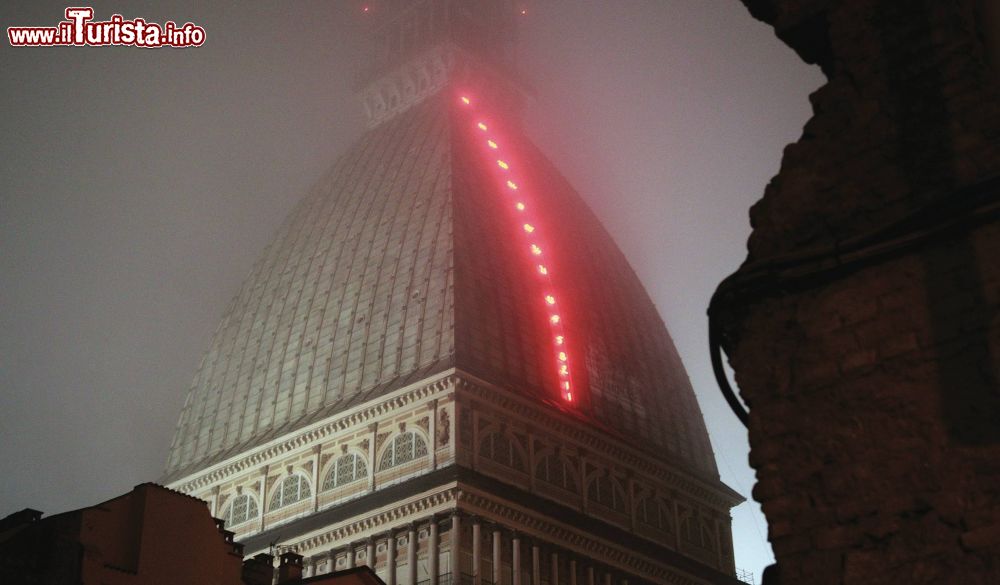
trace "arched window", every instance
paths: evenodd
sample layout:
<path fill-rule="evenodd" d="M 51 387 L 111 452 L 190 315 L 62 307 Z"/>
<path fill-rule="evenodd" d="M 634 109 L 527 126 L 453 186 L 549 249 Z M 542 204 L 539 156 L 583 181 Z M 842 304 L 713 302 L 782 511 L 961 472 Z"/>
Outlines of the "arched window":
<path fill-rule="evenodd" d="M 234 497 L 230 504 L 226 508 L 226 510 L 222 518 L 226 526 L 237 526 L 258 516 L 258 506 L 256 500 L 248 494 L 244 493 Z"/>
<path fill-rule="evenodd" d="M 651 497 L 643 497 L 638 503 L 636 512 L 638 522 L 664 532 L 672 532 L 672 514 L 669 508 L 659 501 Z"/>
<path fill-rule="evenodd" d="M 538 480 L 575 493 L 578 491 L 573 475 L 564 459 L 554 454 L 549 454 L 541 459 L 536 466 L 535 475 Z"/>
<path fill-rule="evenodd" d="M 504 466 L 523 472 L 527 471 L 523 458 L 514 444 L 507 436 L 499 432 L 495 432 L 489 434 L 481 441 L 479 453 L 480 457 L 484 457 Z"/>
<path fill-rule="evenodd" d="M 353 453 L 349 453 L 338 458 L 331 467 L 323 483 L 322 489 L 327 490 L 342 486 L 358 480 L 364 479 L 367 475 L 367 465 L 363 457 Z"/>
<path fill-rule="evenodd" d="M 379 472 L 384 470 L 407 463 L 428 454 L 427 444 L 416 432 L 408 431 L 397 435 L 383 453 L 379 463 Z"/>
<path fill-rule="evenodd" d="M 598 476 L 591 483 L 588 489 L 587 497 L 589 501 L 597 503 L 612 510 L 623 513 L 627 513 L 624 490 L 613 480 L 607 476 Z"/>
<path fill-rule="evenodd" d="M 269 509 L 273 510 L 284 507 L 303 500 L 311 496 L 311 491 L 308 480 L 301 474 L 295 473 L 284 478 L 279 486 L 275 490 L 271 498 Z"/>
<path fill-rule="evenodd" d="M 697 516 L 688 515 L 681 520 L 681 536 L 684 542 L 696 547 L 711 551 L 715 551 L 715 538 L 711 528 L 706 520 Z"/>

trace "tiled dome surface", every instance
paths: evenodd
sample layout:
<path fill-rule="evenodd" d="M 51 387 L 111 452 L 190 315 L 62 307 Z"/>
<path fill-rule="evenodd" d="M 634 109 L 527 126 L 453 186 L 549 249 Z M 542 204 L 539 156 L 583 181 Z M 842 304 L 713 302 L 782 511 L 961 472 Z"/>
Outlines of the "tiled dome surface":
<path fill-rule="evenodd" d="M 339 160 L 288 217 L 227 310 L 196 375 L 181 414 L 167 464 L 167 478 L 179 477 L 387 392 L 452 367 L 553 405 L 558 399 L 546 316 L 538 302 L 541 287 L 495 184 L 454 106 L 438 95 L 373 129 Z M 523 183 L 532 190 L 553 273 L 574 357 L 573 373 L 579 399 L 573 407 L 597 424 L 701 475 L 718 477 L 702 416 L 685 372 L 660 317 L 625 258 L 582 200 L 540 152 L 515 131 L 504 138 L 518 152 Z"/>

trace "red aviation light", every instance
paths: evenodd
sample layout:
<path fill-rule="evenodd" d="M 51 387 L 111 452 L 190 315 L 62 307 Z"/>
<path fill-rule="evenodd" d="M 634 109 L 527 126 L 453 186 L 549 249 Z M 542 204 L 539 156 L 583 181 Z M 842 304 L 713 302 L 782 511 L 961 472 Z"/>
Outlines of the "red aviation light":
<path fill-rule="evenodd" d="M 548 319 L 554 345 L 556 361 L 556 371 L 559 382 L 559 390 L 564 402 L 574 402 L 574 396 L 572 392 L 569 350 L 566 349 L 566 342 L 556 300 L 556 294 L 559 290 L 552 291 L 548 267 L 544 264 L 536 264 L 536 269 L 540 275 L 546 279 L 548 292 L 543 292 L 543 299 L 549 309 Z M 528 199 L 514 200 L 514 206 L 517 211 L 524 213 L 530 201 L 530 196 Z M 521 223 L 526 238 L 538 231 L 535 223 Z M 542 253 L 540 246 L 529 240 L 531 255 L 540 257 Z M 503 159 L 496 159 L 496 164 L 504 171 L 509 171 L 511 162 Z M 509 190 L 514 191 L 519 190 L 519 185 L 512 180 L 502 178 Z M 486 145 L 493 150 L 498 150 L 499 146 L 495 139 L 486 136 Z M 488 125 L 483 121 L 475 121 L 476 127 L 483 132 L 488 132 Z M 471 106 L 472 99 L 466 95 L 461 95 L 460 100 L 466 106 Z M 527 12 L 522 10 L 522 15 Z"/>

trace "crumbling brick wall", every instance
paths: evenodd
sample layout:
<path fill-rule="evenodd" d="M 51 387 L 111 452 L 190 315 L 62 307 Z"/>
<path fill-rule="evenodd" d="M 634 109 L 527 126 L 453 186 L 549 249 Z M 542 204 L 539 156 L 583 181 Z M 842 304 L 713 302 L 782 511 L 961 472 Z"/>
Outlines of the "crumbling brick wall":
<path fill-rule="evenodd" d="M 749 408 L 750 458 L 759 478 L 754 493 L 768 518 L 777 567 L 768 572 L 768 582 L 869 584 L 892 583 L 1000 583 L 1000 200 L 1000 64 L 990 63 L 988 19 L 984 14 L 995 0 L 743 0 L 753 15 L 775 27 L 777 35 L 808 61 L 820 65 L 830 81 L 811 96 L 814 112 L 800 140 L 786 148 L 781 169 L 752 210 L 748 262 L 722 285 L 713 302 L 713 321 Z"/>

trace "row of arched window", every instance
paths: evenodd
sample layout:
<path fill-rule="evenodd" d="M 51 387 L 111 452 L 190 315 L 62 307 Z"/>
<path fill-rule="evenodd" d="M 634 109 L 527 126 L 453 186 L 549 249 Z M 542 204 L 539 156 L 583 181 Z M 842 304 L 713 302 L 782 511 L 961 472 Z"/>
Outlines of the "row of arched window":
<path fill-rule="evenodd" d="M 521 445 L 505 433 L 497 431 L 488 433 L 480 440 L 478 455 L 500 465 L 527 474 L 526 456 Z M 534 473 L 535 481 L 573 493 L 579 493 L 578 466 L 563 456 L 551 452 L 540 457 L 535 466 Z M 618 480 L 608 474 L 597 474 L 588 484 L 586 494 L 588 502 L 597 504 L 609 510 L 622 514 L 629 514 L 625 489 Z M 639 522 L 655 530 L 672 533 L 674 524 L 672 505 L 651 495 L 637 497 L 635 512 Z"/>
<path fill-rule="evenodd" d="M 385 449 L 379 462 L 378 471 L 384 471 L 420 459 L 428 454 L 427 444 L 423 437 L 413 431 L 399 433 Z M 321 484 L 321 492 L 343 487 L 368 477 L 368 466 L 365 457 L 355 453 L 348 453 L 337 458 L 329 468 Z M 294 472 L 284 478 L 272 492 L 268 507 L 269 512 L 309 499 L 312 495 L 310 480 L 303 473 Z M 226 507 L 222 517 L 227 526 L 236 526 L 258 517 L 260 512 L 257 499 L 249 493 L 243 493 L 235 496 Z"/>

